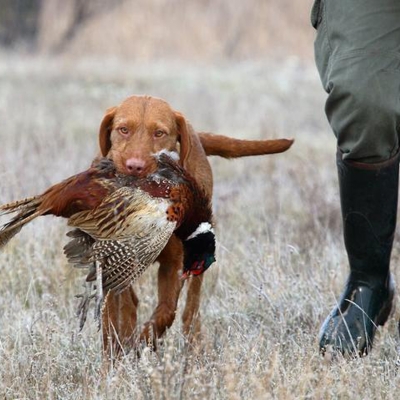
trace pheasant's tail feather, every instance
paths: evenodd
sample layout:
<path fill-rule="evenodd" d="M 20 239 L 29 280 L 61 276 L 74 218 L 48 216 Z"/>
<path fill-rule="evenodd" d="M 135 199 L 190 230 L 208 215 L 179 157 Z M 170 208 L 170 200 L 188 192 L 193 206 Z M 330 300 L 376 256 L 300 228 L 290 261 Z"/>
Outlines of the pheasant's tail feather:
<path fill-rule="evenodd" d="M 11 229 L 8 229 L 8 230 L 4 232 L 0 232 L 0 249 L 6 245 L 11 239 L 13 237 L 21 230 L 21 226 Z"/>
<path fill-rule="evenodd" d="M 4 247 L 9 241 L 13 237 L 21 230 L 23 226 L 44 213 L 41 211 L 37 211 L 36 205 L 31 207 L 27 205 L 26 209 L 21 209 L 19 213 L 13 218 L 8 222 L 2 226 L 0 226 L 0 248 Z M 12 211 L 8 211 L 11 213 Z"/>
<path fill-rule="evenodd" d="M 41 202 L 41 198 L 37 196 L 35 196 L 2 205 L 0 205 L 0 215 L 17 212 L 18 211 L 22 211 L 27 207 L 31 208 L 32 206 L 36 206 L 40 204 Z"/>

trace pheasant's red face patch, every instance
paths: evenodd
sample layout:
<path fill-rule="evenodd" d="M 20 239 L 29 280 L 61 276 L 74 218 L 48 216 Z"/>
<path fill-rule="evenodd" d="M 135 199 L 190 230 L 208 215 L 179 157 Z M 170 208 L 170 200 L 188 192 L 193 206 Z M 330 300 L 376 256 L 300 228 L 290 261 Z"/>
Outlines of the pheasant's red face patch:
<path fill-rule="evenodd" d="M 197 262 L 194 262 L 189 270 L 183 272 L 180 279 L 182 280 L 186 280 L 187 279 L 192 275 L 192 276 L 196 276 L 201 274 L 204 272 L 205 268 L 205 262 L 203 261 L 199 261 L 201 262 L 195 261 Z"/>

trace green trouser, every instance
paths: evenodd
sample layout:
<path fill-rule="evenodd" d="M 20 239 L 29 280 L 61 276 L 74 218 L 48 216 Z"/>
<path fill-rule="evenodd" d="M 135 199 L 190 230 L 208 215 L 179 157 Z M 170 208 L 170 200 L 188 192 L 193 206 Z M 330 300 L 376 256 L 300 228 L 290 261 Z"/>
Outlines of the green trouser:
<path fill-rule="evenodd" d="M 316 0 L 312 12 L 312 23 L 317 29 L 317 36 L 315 42 L 315 59 L 324 88 L 327 92 L 326 113 L 333 131 L 337 138 L 337 144 L 346 159 L 369 163 L 375 163 L 387 160 L 397 153 L 399 145 L 400 103 L 400 0 Z"/>
<path fill-rule="evenodd" d="M 320 348 L 324 352 L 330 347 L 345 353 L 366 354 L 371 349 L 376 327 L 385 323 L 392 307 L 394 290 L 389 271 L 390 258 L 395 230 L 398 192 L 400 103 L 400 0 L 316 0 L 312 12 L 312 24 L 318 29 L 315 44 L 315 58 L 322 82 L 327 93 L 326 113 L 333 131 L 337 137 L 339 182 L 345 244 L 349 259 L 350 273 L 345 288 L 337 305 L 326 319 L 320 331 Z"/>

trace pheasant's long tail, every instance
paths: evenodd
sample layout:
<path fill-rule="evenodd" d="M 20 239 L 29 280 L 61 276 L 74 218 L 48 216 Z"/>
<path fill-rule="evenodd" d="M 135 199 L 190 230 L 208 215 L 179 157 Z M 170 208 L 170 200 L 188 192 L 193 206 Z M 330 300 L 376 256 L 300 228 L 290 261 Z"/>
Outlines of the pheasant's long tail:
<path fill-rule="evenodd" d="M 23 226 L 44 213 L 49 210 L 38 210 L 42 202 L 42 196 L 36 196 L 10 203 L 0 206 L 0 217 L 10 214 L 17 213 L 11 220 L 0 226 L 0 249 L 6 245 L 10 240 L 13 237 L 21 230 Z"/>

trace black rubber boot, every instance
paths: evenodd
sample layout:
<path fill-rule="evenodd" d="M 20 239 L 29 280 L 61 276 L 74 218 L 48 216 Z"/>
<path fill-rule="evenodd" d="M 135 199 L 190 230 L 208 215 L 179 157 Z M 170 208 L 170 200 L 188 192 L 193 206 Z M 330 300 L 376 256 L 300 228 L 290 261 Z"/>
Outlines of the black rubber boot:
<path fill-rule="evenodd" d="M 384 163 L 374 164 L 367 164 L 343 160 L 339 152 L 337 161 L 344 232 L 344 239 L 350 266 L 350 274 L 344 291 L 338 304 L 323 323 L 320 333 L 320 348 L 323 354 L 329 349 L 340 352 L 345 355 L 366 355 L 371 348 L 377 326 L 385 323 L 391 312 L 394 294 L 394 286 L 389 269 L 391 251 L 396 224 L 398 193 L 399 161 L 398 155 Z"/>

